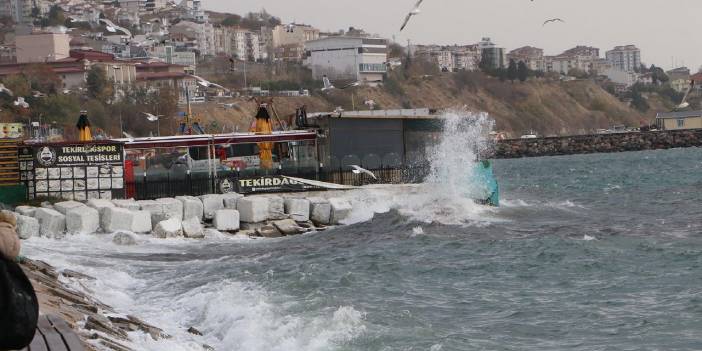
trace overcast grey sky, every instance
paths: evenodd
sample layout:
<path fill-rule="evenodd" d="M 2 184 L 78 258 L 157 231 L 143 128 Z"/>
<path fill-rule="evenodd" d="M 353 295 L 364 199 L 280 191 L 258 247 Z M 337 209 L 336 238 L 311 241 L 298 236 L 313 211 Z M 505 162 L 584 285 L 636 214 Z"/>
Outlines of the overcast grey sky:
<path fill-rule="evenodd" d="M 422 14 L 415 17 L 401 34 L 397 32 L 405 15 L 411 8 L 416 0 L 203 0 L 204 7 L 211 10 L 242 14 L 264 8 L 270 13 L 282 18 L 283 22 L 307 23 L 324 30 L 335 30 L 355 26 L 388 38 L 395 36 L 397 41 L 404 43 L 410 38 L 413 43 L 464 44 L 476 43 L 484 36 L 490 36 L 493 41 L 509 50 L 526 45 L 532 45 L 545 49 L 546 54 L 556 54 L 576 45 L 591 45 L 601 48 L 601 54 L 617 45 L 634 44 L 641 48 L 643 62 L 670 68 L 675 60 L 677 66 L 684 64 L 694 71 L 702 64 L 702 33 L 699 20 L 702 9 L 702 0 L 481 0 L 425 0 L 422 6 Z M 542 26 L 543 20 L 558 16 L 567 22 Z"/>

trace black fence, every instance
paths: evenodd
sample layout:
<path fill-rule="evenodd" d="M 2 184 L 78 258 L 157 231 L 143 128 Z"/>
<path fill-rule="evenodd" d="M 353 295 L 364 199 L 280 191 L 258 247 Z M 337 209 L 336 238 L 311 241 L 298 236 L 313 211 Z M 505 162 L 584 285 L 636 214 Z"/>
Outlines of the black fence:
<path fill-rule="evenodd" d="M 240 172 L 226 172 L 210 177 L 192 173 L 181 174 L 177 177 L 170 177 L 168 173 L 150 178 L 146 176 L 138 177 L 134 180 L 126 183 L 126 197 L 132 197 L 138 200 L 144 200 L 188 195 L 195 196 L 220 192 L 219 186 L 221 180 L 253 179 L 266 176 L 288 176 L 345 185 L 359 186 L 371 184 L 389 184 L 418 183 L 423 181 L 429 173 L 429 166 L 419 166 L 399 168 L 383 168 L 370 170 L 376 177 L 363 173 L 355 173 L 351 170 L 342 168 L 298 169 L 294 170 L 286 169 L 263 170 L 263 169 L 248 170 Z"/>

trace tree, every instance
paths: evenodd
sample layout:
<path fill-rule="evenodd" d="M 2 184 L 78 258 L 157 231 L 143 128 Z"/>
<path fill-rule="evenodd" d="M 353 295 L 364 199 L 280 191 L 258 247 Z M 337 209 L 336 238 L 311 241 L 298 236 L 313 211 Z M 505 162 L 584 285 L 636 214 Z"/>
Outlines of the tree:
<path fill-rule="evenodd" d="M 15 96 L 27 96 L 31 94 L 31 87 L 29 81 L 23 76 L 18 74 L 14 74 L 8 76 L 3 79 L 3 83 L 5 87 L 12 91 Z"/>
<path fill-rule="evenodd" d="M 221 22 L 221 25 L 226 26 L 238 26 L 241 22 L 241 16 L 234 14 L 232 14 L 228 16 Z"/>
<path fill-rule="evenodd" d="M 49 9 L 48 18 L 48 23 L 51 27 L 52 26 L 64 25 L 66 19 L 63 11 L 58 5 L 54 5 Z"/>
<path fill-rule="evenodd" d="M 31 87 L 31 89 L 39 91 L 46 94 L 54 94 L 58 92 L 62 84 L 61 80 L 51 67 L 45 64 L 33 64 L 25 67 L 22 73 L 29 82 Z"/>
<path fill-rule="evenodd" d="M 507 79 L 511 81 L 513 83 L 518 77 L 517 66 L 516 62 L 512 59 L 510 59 L 509 64 L 507 71 Z"/>
<path fill-rule="evenodd" d="M 527 79 L 529 74 L 529 70 L 525 63 L 523 61 L 519 61 L 517 69 L 517 75 L 520 82 L 525 82 Z"/>
<path fill-rule="evenodd" d="M 631 101 L 632 106 L 641 112 L 645 112 L 649 110 L 650 107 L 648 103 L 644 97 L 643 97 L 639 91 L 635 90 L 632 93 L 632 103 Z"/>
<path fill-rule="evenodd" d="M 99 66 L 95 65 L 90 68 L 87 75 L 86 82 L 88 95 L 93 98 L 103 101 L 108 101 L 112 96 L 112 86 L 108 80 L 105 72 L 103 68 Z"/>

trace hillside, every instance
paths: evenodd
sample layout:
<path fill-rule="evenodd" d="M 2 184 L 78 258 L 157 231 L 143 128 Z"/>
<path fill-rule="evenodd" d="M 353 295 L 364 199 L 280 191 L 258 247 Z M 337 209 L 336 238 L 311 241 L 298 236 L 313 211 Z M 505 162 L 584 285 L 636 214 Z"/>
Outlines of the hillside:
<path fill-rule="evenodd" d="M 316 90 L 312 97 L 298 98 L 276 98 L 276 106 L 281 117 L 292 114 L 301 104 L 306 104 L 309 112 L 330 111 L 339 105 L 346 110 L 367 108 L 362 102 L 371 98 L 376 104 L 376 109 L 417 108 L 426 107 L 437 108 L 466 107 L 471 110 L 488 112 L 496 121 L 496 129 L 517 137 L 527 130 L 533 130 L 543 135 L 585 133 L 615 125 L 639 126 L 641 122 L 649 123 L 654 112 L 643 114 L 629 107 L 591 81 L 587 80 L 564 82 L 535 79 L 522 83 L 505 82 L 477 73 L 458 74 L 444 73 L 420 78 L 392 78 L 382 87 L 363 87 L 322 93 Z M 195 111 L 205 122 L 216 121 L 217 125 L 238 125 L 242 128 L 249 124 L 255 111 L 255 103 L 240 101 L 238 108 L 225 109 L 220 105 L 207 104 L 195 107 Z M 663 103 L 656 103 L 651 106 L 662 107 Z"/>

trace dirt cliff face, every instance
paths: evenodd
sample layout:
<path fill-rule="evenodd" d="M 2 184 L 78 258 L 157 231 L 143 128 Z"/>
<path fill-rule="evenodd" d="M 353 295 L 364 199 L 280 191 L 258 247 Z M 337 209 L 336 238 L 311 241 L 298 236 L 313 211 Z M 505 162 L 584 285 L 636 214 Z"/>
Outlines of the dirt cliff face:
<path fill-rule="evenodd" d="M 465 107 L 471 110 L 488 112 L 496 121 L 496 129 L 517 137 L 527 131 L 533 130 L 542 135 L 573 134 L 588 133 L 600 128 L 609 128 L 616 124 L 637 127 L 642 123 L 651 123 L 651 118 L 631 108 L 589 80 L 565 82 L 532 79 L 524 83 L 505 82 L 476 73 L 457 78 L 456 74 L 444 73 L 439 75 L 394 80 L 380 87 L 361 87 L 325 92 L 313 92 L 313 96 L 276 98 L 275 105 L 281 119 L 286 119 L 301 105 L 307 105 L 308 112 L 331 111 L 339 105 L 346 110 L 363 110 L 368 108 L 363 101 L 374 100 L 377 109 L 418 108 L 427 107 L 440 109 L 445 108 Z M 204 124 L 230 131 L 238 127 L 240 131 L 247 129 L 256 110 L 256 102 L 237 99 L 238 105 L 232 108 L 212 103 L 192 106 L 194 111 Z"/>

